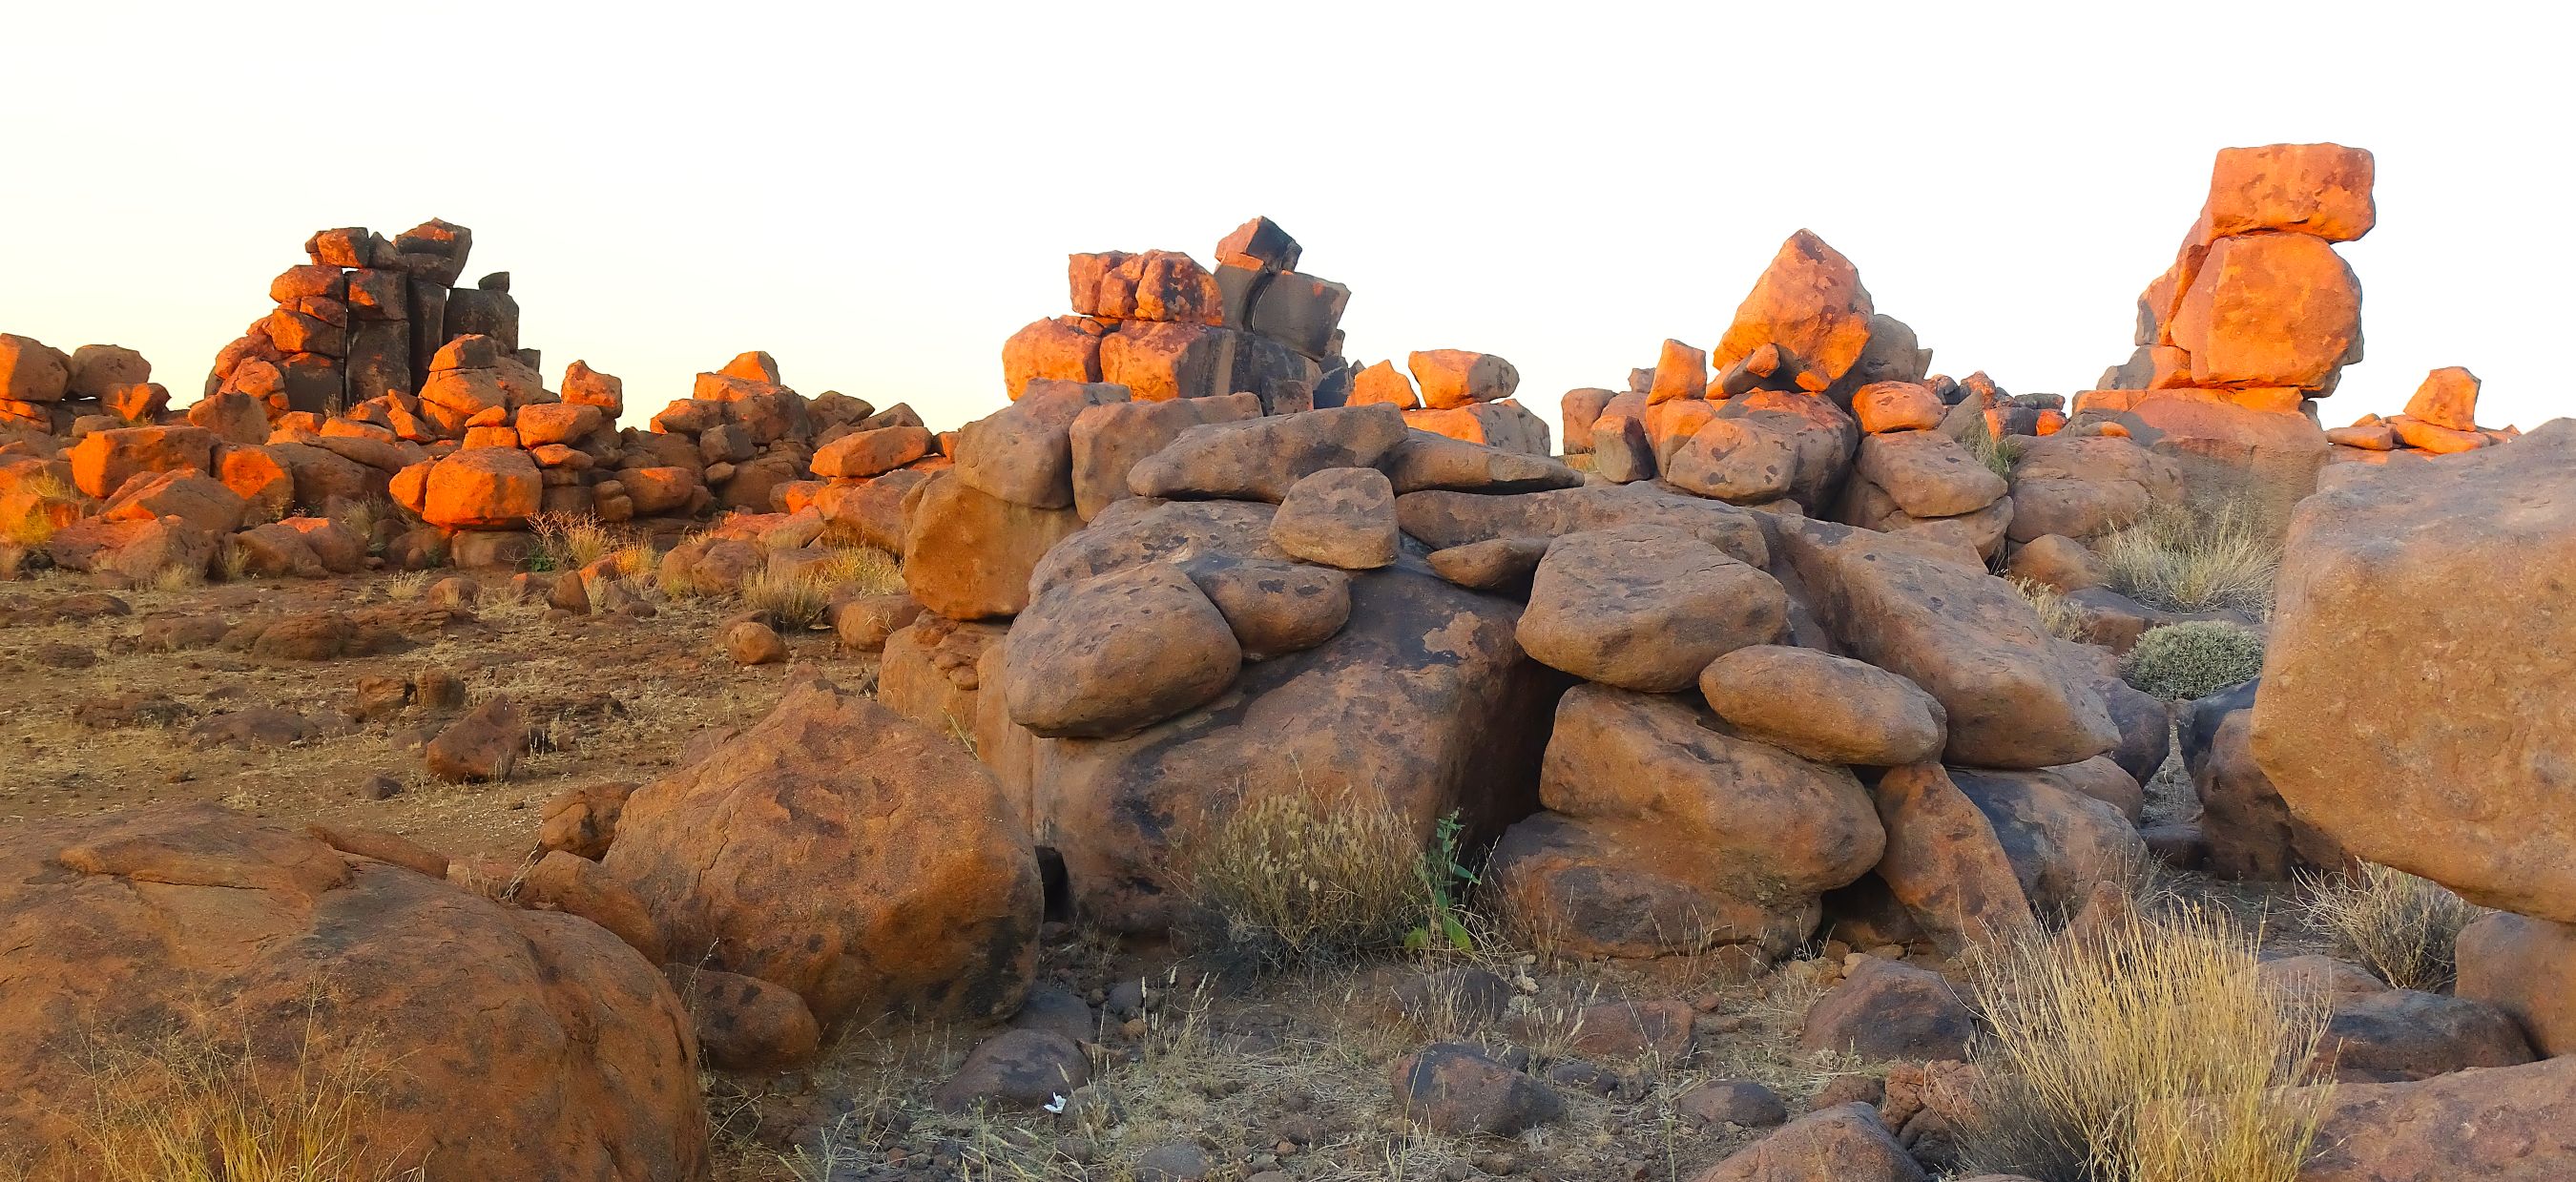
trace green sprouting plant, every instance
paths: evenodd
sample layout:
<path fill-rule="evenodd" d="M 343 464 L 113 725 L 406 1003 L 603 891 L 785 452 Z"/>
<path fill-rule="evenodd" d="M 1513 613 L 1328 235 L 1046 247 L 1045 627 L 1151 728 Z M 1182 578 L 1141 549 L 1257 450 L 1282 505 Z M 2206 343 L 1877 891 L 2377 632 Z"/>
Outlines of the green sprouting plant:
<path fill-rule="evenodd" d="M 1473 937 L 1465 924 L 1457 900 L 1482 880 L 1461 859 L 1461 834 L 1464 827 L 1455 809 L 1437 820 L 1434 839 L 1416 866 L 1430 909 L 1425 924 L 1408 933 L 1404 942 L 1409 951 L 1426 951 L 1436 938 L 1459 951 L 1473 951 Z"/>

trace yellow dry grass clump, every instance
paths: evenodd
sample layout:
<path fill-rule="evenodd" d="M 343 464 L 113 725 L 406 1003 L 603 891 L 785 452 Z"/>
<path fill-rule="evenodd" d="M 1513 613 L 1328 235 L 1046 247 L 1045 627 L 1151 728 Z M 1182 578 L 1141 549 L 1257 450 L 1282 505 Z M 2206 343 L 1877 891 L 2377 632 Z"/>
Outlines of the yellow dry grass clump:
<path fill-rule="evenodd" d="M 2216 910 L 2176 902 L 2155 918 L 2128 913 L 2054 937 L 2032 933 L 1979 953 L 1973 964 L 1976 997 L 1994 1033 L 1976 1054 L 1985 1074 L 1979 1119 L 1964 1140 L 1973 1171 L 2020 1172 L 2050 1182 L 2294 1182 L 2310 1151 L 2331 1087 L 2316 1058 L 2330 1010 L 2323 995 L 2276 986 L 2259 973 L 2256 937 Z"/>
<path fill-rule="evenodd" d="M 26 1178 L 90 1182 L 390 1182 L 421 1177 L 419 1170 L 397 1172 L 384 1163 L 386 1146 L 368 1146 L 365 1132 L 375 1120 L 380 1075 L 361 1051 L 325 1055 L 309 1024 L 293 1062 L 267 1061 L 244 1045 L 234 1048 L 200 1036 L 174 1036 L 146 1049 L 101 1054 L 89 1073 L 89 1109 L 74 1143 Z"/>
<path fill-rule="evenodd" d="M 1175 847 L 1173 872 L 1213 940 L 1236 960 L 1262 967 L 1323 966 L 1403 945 L 1409 935 L 1434 919 L 1435 898 L 1424 873 L 1425 842 L 1410 819 L 1385 804 L 1355 800 L 1321 801 L 1302 790 L 1247 799 L 1221 814 L 1211 813 Z"/>
<path fill-rule="evenodd" d="M 1981 415 L 1972 420 L 1958 438 L 1958 442 L 1981 464 L 2000 477 L 2010 480 L 2025 447 L 2017 438 L 2008 435 L 1996 436 L 1987 417 Z"/>
<path fill-rule="evenodd" d="M 2430 992 L 2448 989 L 2456 978 L 2455 942 L 2461 930 L 2485 912 L 2439 884 L 2382 865 L 2364 863 L 2354 871 L 2311 879 L 2300 912 L 2309 925 L 2332 937 L 2342 952 L 2367 966 L 2394 987 Z"/>
<path fill-rule="evenodd" d="M 2045 631 L 2060 639 L 2085 640 L 2082 614 L 2073 608 L 2059 589 L 2027 578 L 2014 577 L 2007 580 L 2014 591 L 2035 610 Z"/>
<path fill-rule="evenodd" d="M 2159 503 L 2137 522 L 2103 539 L 2099 545 L 2111 588 L 2152 607 L 2183 612 L 2235 610 L 2268 617 L 2282 552 L 2279 534 L 2249 510 L 2233 505 L 2211 510 Z"/>
<path fill-rule="evenodd" d="M 578 570 L 619 549 L 623 541 L 617 532 L 590 513 L 551 511 L 537 514 L 529 519 L 529 524 L 553 571 Z"/>
<path fill-rule="evenodd" d="M 738 592 L 745 606 L 762 611 L 782 630 L 802 630 L 820 622 L 836 600 L 849 596 L 885 594 L 903 588 L 901 568 L 889 555 L 869 547 L 828 550 L 825 557 L 799 562 L 774 562 L 744 578 Z"/>
<path fill-rule="evenodd" d="M 15 491 L 0 499 L 0 541 L 31 549 L 46 544 L 60 527 L 78 516 L 81 497 L 77 492 L 50 475 L 38 475 L 20 483 Z"/>

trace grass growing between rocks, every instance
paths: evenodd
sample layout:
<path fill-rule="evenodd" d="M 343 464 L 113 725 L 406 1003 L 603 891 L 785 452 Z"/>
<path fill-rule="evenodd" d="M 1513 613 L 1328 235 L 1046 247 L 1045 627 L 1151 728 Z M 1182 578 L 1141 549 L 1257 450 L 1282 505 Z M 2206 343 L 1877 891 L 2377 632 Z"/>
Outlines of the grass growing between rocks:
<path fill-rule="evenodd" d="M 1425 867 L 1426 847 L 1410 819 L 1388 806 L 1355 801 L 1321 802 L 1302 791 L 1247 800 L 1220 816 L 1207 816 L 1194 834 L 1176 846 L 1173 871 L 1207 927 L 1207 945 L 1226 949 L 1249 966 L 1273 968 L 1341 964 L 1369 953 L 1403 946 L 1409 934 L 1437 920 L 1435 885 Z"/>
<path fill-rule="evenodd" d="M 801 631 L 822 621 L 834 603 L 844 597 L 885 594 L 903 588 L 901 568 L 892 557 L 872 548 L 857 547 L 832 551 L 826 558 L 789 565 L 774 563 L 745 577 L 737 591 L 745 606 L 766 614 L 781 631 Z"/>
<path fill-rule="evenodd" d="M 552 569 L 557 571 L 578 570 L 620 549 L 624 541 L 618 532 L 592 514 L 575 512 L 542 512 L 529 519 L 529 528 L 536 537 Z"/>
<path fill-rule="evenodd" d="M 2339 952 L 2363 963 L 2396 988 L 2435 992 L 2450 988 L 2456 977 L 2455 943 L 2461 930 L 2483 914 L 2483 910 L 2436 883 L 2388 867 L 2365 863 L 2353 871 L 2308 879 L 2306 897 L 2298 906 L 2300 916 L 2311 926 L 2333 939 Z"/>
<path fill-rule="evenodd" d="M 1981 414 L 1972 420 L 1958 438 L 1958 442 L 1981 464 L 2009 482 L 2023 453 L 2024 445 L 2012 436 L 1995 436 L 1988 419 Z"/>
<path fill-rule="evenodd" d="M 368 1145 L 366 1133 L 376 1117 L 379 1077 L 362 1046 L 330 1053 L 309 1021 L 291 1062 L 262 1057 L 247 1044 L 235 1046 L 201 1035 L 174 1035 L 144 1050 L 100 1051 L 89 1075 L 89 1110 L 65 1158 L 22 1175 L 31 1182 L 78 1179 L 97 1182 L 392 1182 L 422 1177 L 421 1170 L 396 1171 L 383 1162 L 389 1147 Z"/>
<path fill-rule="evenodd" d="M 2155 918 L 2120 916 L 2077 934 L 2028 936 L 1982 954 L 1973 962 L 1975 994 L 1993 1035 L 1976 1053 L 1985 1077 L 1978 1120 L 1962 1140 L 1971 1171 L 2015 1172 L 2052 1182 L 2292 1182 L 2309 1156 L 2330 1090 L 2330 1075 L 2312 1065 L 2330 1012 L 2323 996 L 2276 987 L 2258 973 L 2257 935 L 2212 909 L 2177 903 Z"/>
<path fill-rule="evenodd" d="M 2280 534 L 2250 510 L 2232 505 L 2214 510 L 2159 503 L 2137 522 L 2101 540 L 2099 547 L 2111 588 L 2144 604 L 2169 611 L 2194 612 L 2233 610 L 2268 618 L 2282 553 Z"/>
<path fill-rule="evenodd" d="M 2067 640 L 2085 640 L 2082 615 L 2069 604 L 2064 593 L 2056 588 L 2030 579 L 2014 577 L 2007 580 L 2012 589 L 2036 612 L 2043 627 L 2050 635 Z"/>

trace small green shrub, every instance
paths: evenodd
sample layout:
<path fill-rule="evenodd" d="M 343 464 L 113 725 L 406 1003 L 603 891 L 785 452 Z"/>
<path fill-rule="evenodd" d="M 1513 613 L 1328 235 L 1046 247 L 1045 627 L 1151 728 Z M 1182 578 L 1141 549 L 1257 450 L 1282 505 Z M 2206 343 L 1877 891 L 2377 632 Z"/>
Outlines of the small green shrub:
<path fill-rule="evenodd" d="M 2131 685 L 2169 700 L 2190 700 L 2204 697 L 2260 676 L 2264 655 L 2263 638 L 2247 628 L 2215 621 L 2191 621 L 2148 630 L 2122 660 L 2121 674 Z"/>

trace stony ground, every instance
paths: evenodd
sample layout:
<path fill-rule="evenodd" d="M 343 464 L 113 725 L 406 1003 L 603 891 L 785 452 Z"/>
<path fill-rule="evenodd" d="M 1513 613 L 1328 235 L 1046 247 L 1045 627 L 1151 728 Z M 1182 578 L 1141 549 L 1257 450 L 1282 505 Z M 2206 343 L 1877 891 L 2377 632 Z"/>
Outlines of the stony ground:
<path fill-rule="evenodd" d="M 1625 967 L 1543 962 L 1496 939 L 1472 955 L 1349 966 L 1254 980 L 1213 974 L 1180 949 L 1119 943 L 1076 926 L 1049 924 L 1041 977 L 1097 1006 L 1095 1082 L 1059 1113 L 963 1120 L 937 1114 L 928 1096 L 987 1029 L 891 1023 L 843 1033 L 817 1068 L 780 1077 L 706 1079 L 726 1179 L 1133 1179 L 1144 1155 L 1175 1143 L 1199 1146 L 1218 1179 L 1687 1179 L 1758 1134 L 1685 1116 L 1674 1101 L 1711 1079 L 1758 1079 L 1800 1112 L 1820 1090 L 1857 1087 L 1868 1067 L 1796 1050 L 1797 1023 L 1847 950 L 1832 942 L 1751 981 L 1715 955 Z M 512 866 L 533 846 L 541 803 L 562 789 L 605 780 L 648 781 L 676 764 L 694 735 L 758 719 L 806 667 L 853 686 L 873 685 L 874 658 L 842 654 L 823 630 L 792 637 L 790 663 L 742 668 L 722 656 L 713 637 L 741 608 L 735 601 L 653 599 L 654 615 L 550 618 L 542 604 L 483 604 L 447 617 L 422 602 L 425 578 L 377 575 L 103 592 L 82 577 L 54 575 L 0 588 L 0 823 L 209 799 L 266 817 L 390 831 L 452 855 Z M 1453 1037 L 1526 1046 L 1570 1100 L 1567 1117 L 1516 1140 L 1468 1141 L 1420 1133 L 1395 1115 L 1388 1100 L 1388 1064 L 1429 1042 Z M 503 783 L 444 785 L 423 772 L 418 748 L 452 710 L 370 711 L 360 684 L 370 678 L 414 679 L 436 669 L 457 675 L 470 703 L 506 693 L 543 728 L 539 744 Z M 410 632 L 396 651 L 318 661 L 265 658 L 212 639 L 240 623 L 326 611 L 395 621 Z M 1590 1004 L 1667 999 L 1691 1003 L 1697 1046 L 1685 1054 L 1575 1052 L 1587 1033 L 1573 1015 Z M 1514 1018 L 1474 1029 L 1445 1012 L 1409 1018 L 1393 1000 L 1407 982 L 1472 962 L 1517 981 Z M 2178 886 L 2268 922 L 2270 943 L 2312 951 L 2315 937 L 2277 915 L 2277 897 L 2188 879 Z M 2150 786 L 2151 818 L 2189 811 L 2191 790 L 2175 761 Z"/>

